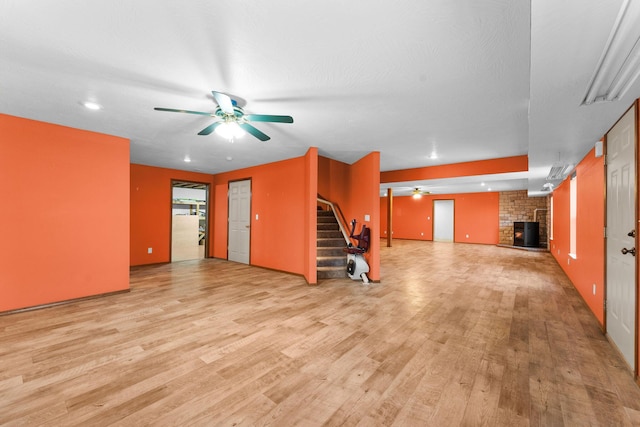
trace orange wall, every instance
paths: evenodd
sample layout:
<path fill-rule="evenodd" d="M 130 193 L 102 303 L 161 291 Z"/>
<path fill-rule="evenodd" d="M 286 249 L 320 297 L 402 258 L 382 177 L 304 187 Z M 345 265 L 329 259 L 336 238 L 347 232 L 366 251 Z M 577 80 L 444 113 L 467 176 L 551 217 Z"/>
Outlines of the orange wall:
<path fill-rule="evenodd" d="M 0 217 L 0 312 L 129 289 L 129 141 L 121 138 L 45 123 L 0 114 L 0 185 L 3 202 Z"/>
<path fill-rule="evenodd" d="M 315 203 L 309 208 L 309 188 L 310 182 L 306 177 L 310 161 L 304 157 L 291 159 L 215 175 L 215 207 L 213 253 L 215 257 L 227 259 L 227 190 L 229 181 L 251 179 L 252 196 L 251 203 L 251 243 L 250 264 L 308 276 L 309 272 L 304 269 L 308 264 L 308 236 L 304 233 L 309 223 L 308 211 L 311 207 L 315 213 Z M 316 194 L 317 188 L 312 188 L 312 195 Z M 309 283 L 316 283 L 315 276 Z"/>
<path fill-rule="evenodd" d="M 568 178 L 553 191 L 553 238 L 550 242 L 550 251 L 601 324 L 604 322 L 604 276 L 605 250 L 603 232 L 605 224 L 604 217 L 605 202 L 604 197 L 604 189 L 605 181 L 603 157 L 595 158 L 595 153 L 592 149 L 576 168 L 577 188 L 576 260 L 569 256 L 570 243 L 569 200 L 570 195 Z M 596 296 L 592 292 L 592 285 L 596 284 Z"/>
<path fill-rule="evenodd" d="M 228 201 L 228 181 L 221 184 L 216 183 L 212 192 L 211 195 L 214 205 L 214 214 L 212 218 L 211 217 L 213 234 L 211 240 L 211 244 L 210 248 L 211 252 L 211 256 L 223 259 L 227 259 L 227 246 L 228 224 L 227 217 L 228 211 L 227 207 Z"/>
<path fill-rule="evenodd" d="M 350 165 L 339 161 L 320 156 L 318 158 L 318 194 L 328 200 L 338 205 L 345 215 L 344 211 L 350 203 L 349 193 L 349 189 L 351 185 L 350 170 Z"/>
<path fill-rule="evenodd" d="M 305 188 L 307 192 L 306 196 L 305 211 L 306 216 L 305 225 L 306 230 L 304 247 L 306 251 L 303 269 L 306 280 L 310 284 L 317 284 L 317 204 L 318 182 L 318 149 L 312 146 L 305 155 Z"/>
<path fill-rule="evenodd" d="M 380 183 L 379 179 L 380 175 L 379 167 L 380 161 L 380 154 L 377 152 L 373 152 L 351 165 L 350 172 L 350 204 L 348 207 L 348 214 L 347 218 L 356 218 L 358 222 L 356 232 L 359 232 L 361 225 L 366 224 L 370 229 L 371 234 L 369 251 L 365 256 L 369 265 L 370 271 L 367 275 L 371 281 L 380 281 L 380 237 L 379 233 L 380 225 L 380 210 L 379 199 Z M 365 215 L 369 215 L 370 220 L 365 222 Z"/>
<path fill-rule="evenodd" d="M 331 201 L 330 195 L 331 189 L 330 185 L 331 177 L 331 166 L 334 161 L 328 158 L 322 156 L 318 156 L 318 181 L 317 185 L 318 191 L 318 196 L 326 199 Z"/>
<path fill-rule="evenodd" d="M 494 192 L 446 195 L 425 195 L 418 199 L 408 196 L 393 197 L 393 238 L 420 240 L 433 240 L 433 200 L 454 200 L 454 241 L 465 243 L 497 244 L 499 239 L 499 193 Z M 387 233 L 387 197 L 380 197 L 381 222 L 380 227 L 380 235 L 386 239 Z"/>
<path fill-rule="evenodd" d="M 429 179 L 469 176 L 528 171 L 528 157 L 525 155 L 511 157 L 469 162 L 400 170 L 383 172 L 380 175 L 380 182 L 384 183 L 409 181 Z"/>
<path fill-rule="evenodd" d="M 212 175 L 134 164 L 130 164 L 130 204 L 131 208 L 130 221 L 130 262 L 131 266 L 166 262 L 170 262 L 172 191 L 171 180 L 180 180 L 198 182 L 210 184 L 209 222 L 211 223 L 214 212 L 212 208 L 213 179 Z M 152 253 L 148 255 L 148 248 L 152 247 Z M 208 253 L 212 253 L 210 244 Z M 212 241 L 210 232 L 209 241 Z M 210 225 L 209 230 L 213 230 Z"/>
<path fill-rule="evenodd" d="M 495 244 L 499 243 L 499 193 L 495 192 L 487 192 L 484 193 L 457 194 L 454 198 L 454 212 L 455 216 L 454 231 L 455 232 L 454 239 L 457 242 Z"/>

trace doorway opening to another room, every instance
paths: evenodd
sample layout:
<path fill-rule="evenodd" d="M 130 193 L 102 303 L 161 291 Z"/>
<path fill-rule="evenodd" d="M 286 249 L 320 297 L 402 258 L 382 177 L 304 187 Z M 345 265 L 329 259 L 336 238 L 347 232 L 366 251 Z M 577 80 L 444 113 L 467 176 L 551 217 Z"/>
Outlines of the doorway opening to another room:
<path fill-rule="evenodd" d="M 206 258 L 208 251 L 208 218 L 209 184 L 181 181 L 172 180 L 172 187 L 171 243 L 171 262 Z"/>

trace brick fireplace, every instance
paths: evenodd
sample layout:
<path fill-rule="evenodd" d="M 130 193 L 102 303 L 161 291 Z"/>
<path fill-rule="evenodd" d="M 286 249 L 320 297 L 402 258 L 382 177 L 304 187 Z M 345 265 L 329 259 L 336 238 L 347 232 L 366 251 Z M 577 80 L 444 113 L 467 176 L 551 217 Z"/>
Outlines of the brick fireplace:
<path fill-rule="evenodd" d="M 526 190 L 519 191 L 501 192 L 499 196 L 499 204 L 500 228 L 499 243 L 506 245 L 513 245 L 514 241 L 514 222 L 539 222 L 538 239 L 541 247 L 546 247 L 548 241 L 549 197 L 528 197 Z"/>

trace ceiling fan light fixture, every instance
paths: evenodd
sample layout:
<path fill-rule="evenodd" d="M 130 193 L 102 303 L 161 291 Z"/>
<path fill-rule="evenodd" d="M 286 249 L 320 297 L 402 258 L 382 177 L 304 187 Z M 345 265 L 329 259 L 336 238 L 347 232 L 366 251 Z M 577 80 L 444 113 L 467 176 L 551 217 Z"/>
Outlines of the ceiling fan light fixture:
<path fill-rule="evenodd" d="M 244 136 L 245 132 L 238 124 L 237 122 L 233 121 L 228 121 L 219 125 L 215 130 L 217 134 L 228 140 L 233 140 L 240 137 Z"/>
<path fill-rule="evenodd" d="M 198 135 L 204 136 L 209 135 L 215 131 L 224 138 L 231 142 L 236 138 L 242 137 L 246 132 L 263 142 L 270 140 L 270 137 L 252 125 L 251 122 L 293 123 L 293 117 L 282 115 L 245 114 L 242 108 L 237 106 L 237 102 L 224 93 L 212 91 L 213 96 L 215 101 L 218 105 L 214 113 L 198 111 L 159 107 L 154 107 L 154 110 L 160 111 L 201 115 L 217 118 L 221 120 L 212 123 L 200 131 Z"/>
<path fill-rule="evenodd" d="M 418 187 L 416 187 L 412 192 L 412 197 L 417 200 L 417 199 L 421 199 L 422 195 L 425 194 L 429 194 L 429 192 L 426 192 L 422 190 Z"/>

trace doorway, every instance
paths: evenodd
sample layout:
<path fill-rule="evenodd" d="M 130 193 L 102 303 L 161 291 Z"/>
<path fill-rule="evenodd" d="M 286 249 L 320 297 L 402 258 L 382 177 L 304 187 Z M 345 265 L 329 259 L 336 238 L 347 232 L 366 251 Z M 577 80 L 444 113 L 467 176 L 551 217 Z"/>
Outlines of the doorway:
<path fill-rule="evenodd" d="M 635 152 L 636 140 L 635 107 L 632 107 L 611 130 L 607 135 L 606 206 L 606 293 L 605 310 L 607 335 L 618 348 L 631 369 L 635 371 L 636 297 L 636 260 L 635 256 L 636 214 L 636 187 Z"/>
<path fill-rule="evenodd" d="M 208 215 L 209 185 L 195 182 L 177 181 L 172 181 L 172 204 L 171 227 L 171 262 L 206 258 L 208 243 Z"/>
<path fill-rule="evenodd" d="M 433 241 L 442 242 L 454 242 L 454 200 L 433 200 Z"/>
<path fill-rule="evenodd" d="M 251 179 L 229 182 L 228 201 L 228 260 L 242 263 L 249 264 L 250 260 L 250 252 L 251 188 Z"/>

